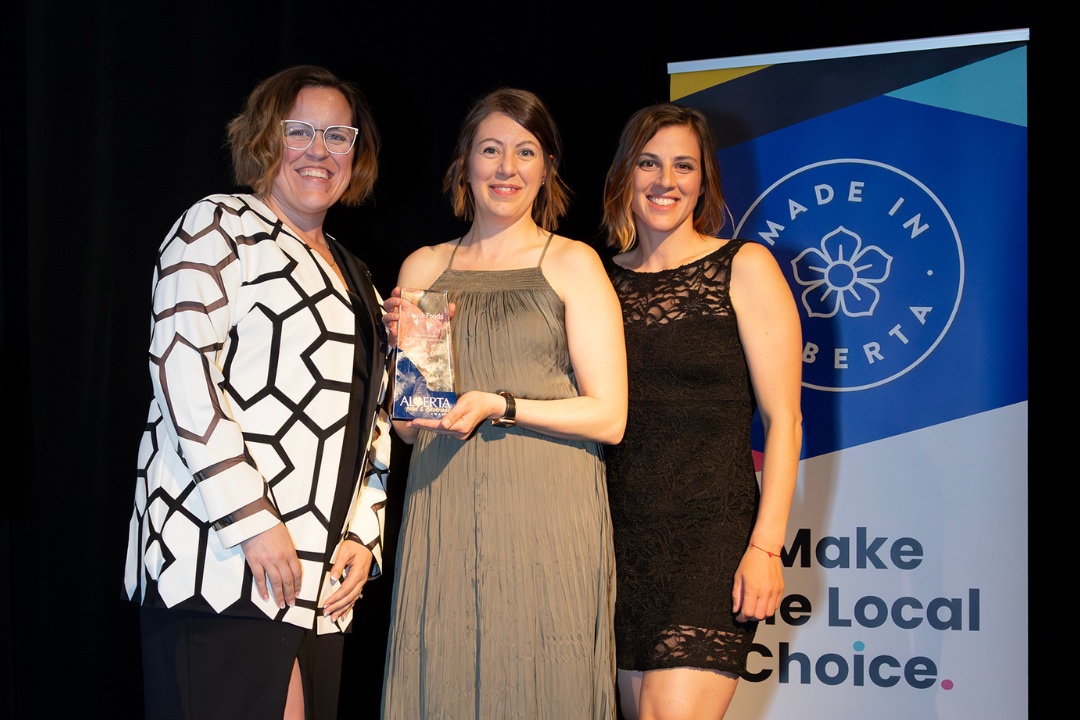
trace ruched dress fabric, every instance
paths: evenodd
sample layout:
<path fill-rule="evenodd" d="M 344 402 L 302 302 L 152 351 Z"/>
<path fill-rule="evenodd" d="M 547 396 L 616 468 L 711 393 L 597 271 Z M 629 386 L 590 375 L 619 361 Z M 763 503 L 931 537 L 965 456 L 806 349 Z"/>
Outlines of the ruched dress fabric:
<path fill-rule="evenodd" d="M 743 673 L 757 624 L 735 622 L 731 597 L 734 574 L 748 544 L 759 498 L 751 445 L 751 426 L 755 403 L 729 292 L 732 260 L 745 240 L 731 240 L 711 254 L 678 268 L 642 274 L 609 264 L 610 274 L 623 309 L 629 373 L 629 414 L 623 442 L 605 449 L 618 574 L 615 623 L 617 668 L 636 671 L 688 667 Z"/>
<path fill-rule="evenodd" d="M 520 427 L 498 428 L 484 420 L 467 441 L 421 431 L 412 452 L 398 546 L 383 696 L 384 719 L 615 719 L 613 626 L 615 570 L 602 450 L 596 442 L 560 439 Z M 498 271 L 461 271 L 448 268 L 430 289 L 447 291 L 456 307 L 452 327 L 457 392 L 508 390 L 521 399 L 555 399 L 577 396 L 567 344 L 563 304 L 538 267 Z"/>

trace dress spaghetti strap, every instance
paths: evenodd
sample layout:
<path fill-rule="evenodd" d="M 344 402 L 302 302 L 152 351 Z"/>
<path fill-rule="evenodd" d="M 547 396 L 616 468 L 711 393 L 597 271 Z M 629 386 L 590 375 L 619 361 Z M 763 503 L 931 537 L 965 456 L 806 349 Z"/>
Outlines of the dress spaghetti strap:
<path fill-rule="evenodd" d="M 537 264 L 537 268 L 541 267 L 543 260 L 552 239 L 554 233 L 555 232 L 551 231 L 548 237 L 541 255 Z"/>
<path fill-rule="evenodd" d="M 448 262 L 447 269 L 448 270 L 452 269 L 453 260 L 457 250 L 460 246 L 461 241 L 463 236 L 458 238 L 455 244 Z"/>
<path fill-rule="evenodd" d="M 541 267 L 544 258 L 554 234 L 555 232 L 551 231 L 546 241 L 542 252 L 537 264 L 537 268 Z M 456 252 L 460 245 L 462 239 L 460 236 L 455 243 L 446 269 L 448 270 L 452 269 L 454 259 Z"/>

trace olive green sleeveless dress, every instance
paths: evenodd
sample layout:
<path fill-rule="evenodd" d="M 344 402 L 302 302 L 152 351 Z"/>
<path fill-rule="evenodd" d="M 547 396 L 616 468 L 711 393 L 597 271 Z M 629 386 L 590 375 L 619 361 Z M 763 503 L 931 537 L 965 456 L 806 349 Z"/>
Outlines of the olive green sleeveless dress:
<path fill-rule="evenodd" d="M 383 717 L 387 719 L 448 718 L 453 720 L 550 718 L 560 720 L 615 718 L 613 618 L 615 576 L 612 537 L 602 453 L 598 443 L 556 438 L 519 427 L 497 428 L 485 420 L 466 442 L 422 430 L 412 452 L 398 544 L 384 682 Z M 537 267 L 498 271 L 455 271 L 451 263 L 430 289 L 447 291 L 456 308 L 452 326 L 457 392 L 508 390 L 521 399 L 553 399 L 577 396 L 567 344 L 562 301 Z"/>

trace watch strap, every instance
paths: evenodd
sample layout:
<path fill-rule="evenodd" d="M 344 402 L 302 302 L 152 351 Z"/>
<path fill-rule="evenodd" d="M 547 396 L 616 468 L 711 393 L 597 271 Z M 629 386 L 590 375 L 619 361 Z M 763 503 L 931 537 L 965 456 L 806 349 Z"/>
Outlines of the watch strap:
<path fill-rule="evenodd" d="M 506 402 L 506 407 L 503 415 L 499 418 L 490 421 L 493 426 L 500 427 L 511 427 L 516 425 L 516 401 L 514 396 L 509 391 L 498 391 L 498 395 L 502 396 Z"/>

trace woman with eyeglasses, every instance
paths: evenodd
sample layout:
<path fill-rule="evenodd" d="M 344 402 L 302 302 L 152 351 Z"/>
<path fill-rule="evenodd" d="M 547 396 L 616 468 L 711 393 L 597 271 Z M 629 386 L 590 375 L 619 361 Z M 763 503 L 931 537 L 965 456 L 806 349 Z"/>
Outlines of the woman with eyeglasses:
<path fill-rule="evenodd" d="M 317 66 L 289 68 L 259 83 L 228 127 L 234 177 L 252 193 L 208 195 L 185 211 L 162 241 L 153 275 L 149 366 L 154 391 L 140 449 L 125 576 L 126 597 L 140 604 L 146 718 L 297 718 L 337 720 L 343 644 L 366 581 L 379 575 L 390 436 L 384 400 L 387 380 L 381 301 L 364 264 L 323 229 L 327 210 L 335 204 L 358 205 L 371 194 L 377 173 L 378 132 L 360 89 Z"/>

